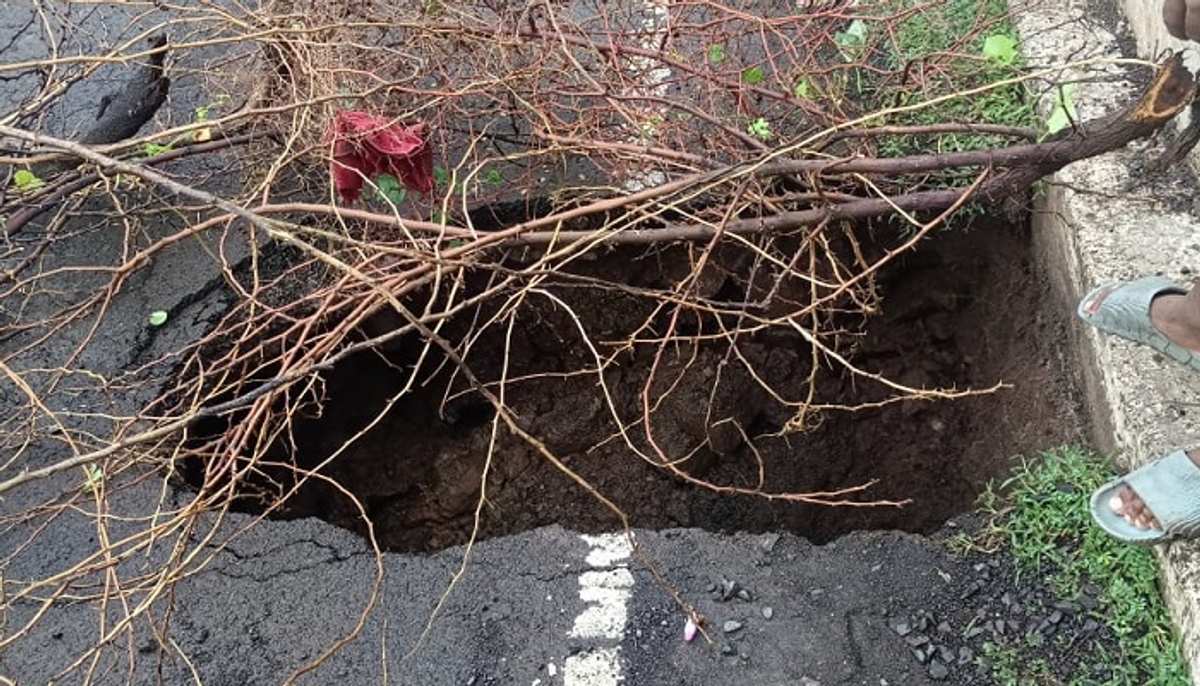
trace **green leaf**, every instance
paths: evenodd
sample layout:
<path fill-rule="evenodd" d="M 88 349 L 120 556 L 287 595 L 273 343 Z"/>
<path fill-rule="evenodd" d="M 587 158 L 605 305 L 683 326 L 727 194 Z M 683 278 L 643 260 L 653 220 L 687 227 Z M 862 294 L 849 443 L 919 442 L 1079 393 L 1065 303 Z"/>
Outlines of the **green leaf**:
<path fill-rule="evenodd" d="M 747 133 L 764 141 L 769 141 L 773 136 L 770 124 L 766 119 L 760 117 L 748 125 L 747 129 Z"/>
<path fill-rule="evenodd" d="M 407 195 L 407 189 L 393 176 L 389 174 L 380 174 L 373 178 L 374 186 L 373 191 L 380 199 L 385 199 L 393 204 L 397 204 L 403 202 Z"/>
<path fill-rule="evenodd" d="M 148 322 L 151 327 L 158 327 L 164 324 L 168 319 L 168 313 L 163 310 L 156 310 L 149 315 Z"/>
<path fill-rule="evenodd" d="M 94 491 L 101 483 L 104 477 L 103 470 L 96 463 L 82 466 L 84 473 L 84 487 L 90 491 Z"/>
<path fill-rule="evenodd" d="M 24 191 L 32 190 L 44 186 L 44 181 L 31 171 L 23 169 L 16 171 L 13 176 L 13 180 L 19 190 Z"/>
<path fill-rule="evenodd" d="M 149 157 L 161 154 L 171 150 L 171 146 L 153 143 L 145 143 L 143 146 L 143 151 L 144 155 Z"/>
<path fill-rule="evenodd" d="M 1078 119 L 1075 107 L 1070 97 L 1070 88 L 1064 86 L 1058 90 L 1057 102 L 1044 123 L 1048 134 L 1054 134 L 1070 126 Z"/>
<path fill-rule="evenodd" d="M 836 32 L 834 38 L 846 61 L 852 61 L 860 56 L 865 45 L 868 29 L 867 23 L 860 19 L 854 19 L 845 30 Z"/>
<path fill-rule="evenodd" d="M 742 74 L 742 81 L 747 84 L 752 85 L 761 84 L 765 79 L 765 74 L 762 68 L 758 65 L 745 69 Z"/>
<path fill-rule="evenodd" d="M 485 183 L 495 186 L 502 186 L 504 183 L 504 179 L 501 173 L 495 169 L 491 169 L 485 174 L 484 179 Z"/>
<path fill-rule="evenodd" d="M 725 58 L 725 51 L 723 45 L 719 44 L 712 44 L 708 50 L 708 58 L 710 62 L 717 63 L 722 62 Z"/>
<path fill-rule="evenodd" d="M 999 64 L 1007 66 L 1013 64 L 1017 58 L 1016 41 L 1010 36 L 1003 34 L 997 34 L 988 37 L 984 42 L 983 51 L 983 55 L 987 58 Z"/>
<path fill-rule="evenodd" d="M 862 19 L 854 19 L 845 33 L 850 37 L 860 44 L 864 42 L 867 34 L 867 25 Z"/>
<path fill-rule="evenodd" d="M 798 82 L 794 88 L 794 94 L 797 99 L 809 99 L 810 95 L 810 83 L 807 77 L 804 77 Z"/>

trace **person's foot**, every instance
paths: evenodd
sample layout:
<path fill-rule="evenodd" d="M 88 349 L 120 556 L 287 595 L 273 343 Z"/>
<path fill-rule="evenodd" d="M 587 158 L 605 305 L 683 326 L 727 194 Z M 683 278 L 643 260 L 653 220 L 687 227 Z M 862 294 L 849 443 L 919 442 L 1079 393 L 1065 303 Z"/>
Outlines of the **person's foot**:
<path fill-rule="evenodd" d="M 1114 513 L 1122 517 L 1133 526 L 1146 531 L 1161 531 L 1162 527 L 1152 512 L 1133 489 L 1126 486 L 1109 500 L 1108 505 Z M 1200 469 L 1200 448 L 1186 451 L 1187 457 Z"/>
<path fill-rule="evenodd" d="M 1083 320 L 1101 332 L 1117 336 L 1147 346 L 1200 374 L 1200 287 L 1187 290 L 1169 279 L 1161 276 L 1152 276 L 1099 286 L 1088 292 L 1079 302 L 1077 313 Z"/>
<path fill-rule="evenodd" d="M 1200 356 L 1200 289 L 1194 287 L 1185 294 L 1165 293 L 1157 296 L 1151 301 L 1150 312 L 1150 320 L 1152 325 L 1171 342 Z"/>
<path fill-rule="evenodd" d="M 1200 288 L 1193 287 L 1187 294 L 1167 293 L 1157 296 L 1151 301 L 1150 316 L 1151 325 L 1173 343 L 1200 356 Z M 1143 530 L 1161 530 L 1161 525 L 1149 509 L 1132 489 L 1126 487 L 1110 499 L 1109 507 L 1131 524 Z M 1186 452 L 1193 463 L 1200 467 L 1200 451 L 1193 450 Z"/>

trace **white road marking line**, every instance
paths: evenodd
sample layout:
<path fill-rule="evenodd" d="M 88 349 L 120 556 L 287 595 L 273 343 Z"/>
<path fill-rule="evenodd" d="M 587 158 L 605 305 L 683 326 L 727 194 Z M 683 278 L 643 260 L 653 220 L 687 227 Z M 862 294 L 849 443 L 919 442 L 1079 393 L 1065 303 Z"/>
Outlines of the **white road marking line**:
<path fill-rule="evenodd" d="M 612 645 L 598 645 L 567 657 L 564 661 L 562 672 L 565 686 L 614 686 L 623 680 L 620 642 L 623 638 L 628 617 L 628 605 L 634 583 L 633 575 L 625 565 L 631 553 L 629 541 L 625 534 L 608 534 L 597 536 L 580 536 L 591 547 L 584 561 L 595 569 L 579 574 L 580 596 L 587 606 L 576 619 L 568 635 L 572 638 L 586 638 Z"/>
<path fill-rule="evenodd" d="M 593 567 L 608 567 L 626 559 L 631 555 L 632 551 L 628 537 L 623 534 L 606 534 L 597 536 L 581 535 L 582 540 L 592 548 L 584 560 Z"/>
<path fill-rule="evenodd" d="M 634 581 L 629 569 L 620 568 L 600 571 L 589 571 L 580 575 L 580 598 L 590 604 L 576 619 L 569 636 L 575 638 L 599 638 L 619 641 L 623 639 L 626 620 L 628 614 L 627 607 Z"/>
<path fill-rule="evenodd" d="M 646 85 L 627 89 L 629 95 L 661 98 L 667 95 L 667 81 L 672 75 L 672 70 L 665 65 L 654 66 L 657 60 L 647 55 L 634 55 L 630 60 L 632 74 L 642 74 Z M 668 13 L 667 0 L 647 0 L 643 6 L 642 26 L 648 32 L 638 45 L 641 49 L 651 52 L 659 51 L 667 34 Z M 654 145 L 654 137 L 667 109 L 661 106 L 632 106 L 633 111 L 639 111 L 645 118 L 640 127 L 628 141 L 636 144 Z M 631 172 L 624 186 L 629 192 L 635 192 L 666 183 L 667 176 L 660 170 L 650 169 Z"/>
<path fill-rule="evenodd" d="M 619 647 L 610 649 L 598 649 L 585 654 L 575 655 L 568 659 L 563 669 L 564 683 L 572 686 L 576 685 L 599 686 L 615 686 L 624 680 L 621 670 Z"/>
<path fill-rule="evenodd" d="M 611 646 L 596 646 L 565 658 L 562 672 L 565 686 L 613 686 L 624 681 L 620 647 L 628 617 L 628 602 L 632 596 L 633 576 L 625 565 L 632 552 L 628 536 L 623 533 L 580 537 L 592 548 L 584 560 L 596 570 L 580 573 L 580 597 L 588 605 L 576 619 L 568 637 L 613 642 Z M 639 46 L 648 51 L 659 50 L 667 32 L 669 0 L 644 0 L 641 25 L 647 31 Z M 665 95 L 667 81 L 671 76 L 671 70 L 663 65 L 655 67 L 650 57 L 635 57 L 632 61 L 635 73 L 644 73 L 645 85 L 631 89 L 631 95 L 660 96 Z M 626 185 L 627 189 L 635 190 L 664 183 L 666 178 L 662 171 L 651 169 L 632 174 Z M 648 145 L 652 141 L 656 120 L 661 114 L 652 107 L 643 109 L 647 119 L 631 139 Z"/>

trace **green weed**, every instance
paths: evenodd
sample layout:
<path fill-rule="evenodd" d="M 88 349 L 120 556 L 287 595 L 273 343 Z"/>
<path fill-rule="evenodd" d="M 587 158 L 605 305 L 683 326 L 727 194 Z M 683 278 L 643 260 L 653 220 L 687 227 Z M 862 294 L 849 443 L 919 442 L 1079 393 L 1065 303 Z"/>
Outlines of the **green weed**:
<path fill-rule="evenodd" d="M 1102 647 L 1089 648 L 1096 653 L 1080 660 L 1078 664 L 1103 666 L 1103 674 L 1080 675 L 1071 684 L 1110 684 L 1114 686 L 1183 686 L 1190 684 L 1179 643 L 1158 588 L 1159 573 L 1152 551 L 1117 541 L 1095 526 L 1087 509 L 1090 492 L 1113 477 L 1107 462 L 1086 449 L 1072 446 L 1052 449 L 1033 460 L 1023 460 L 1008 480 L 986 491 L 980 509 L 992 519 L 984 536 L 1003 541 L 1011 551 L 1019 573 L 1047 575 L 1055 593 L 1064 598 L 1075 598 L 1089 589 L 1101 606 L 1092 614 L 1110 628 L 1119 645 L 1113 653 Z M 1037 664 L 1008 660 L 1003 647 L 995 647 L 996 654 L 990 658 L 999 684 L 1050 683 L 1037 679 Z"/>

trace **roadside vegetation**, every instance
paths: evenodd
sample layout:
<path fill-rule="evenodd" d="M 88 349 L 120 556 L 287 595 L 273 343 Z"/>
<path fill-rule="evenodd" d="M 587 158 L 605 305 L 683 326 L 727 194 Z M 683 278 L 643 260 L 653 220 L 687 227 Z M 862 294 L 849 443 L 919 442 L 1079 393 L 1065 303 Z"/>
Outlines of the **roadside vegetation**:
<path fill-rule="evenodd" d="M 1059 642 L 1054 651 L 1066 657 L 1074 667 L 1070 681 L 1055 680 L 1055 667 L 1046 659 L 1029 657 L 1030 650 L 1041 646 L 1043 639 L 1035 635 L 1017 635 L 984 647 L 996 682 L 1005 686 L 1060 683 L 1082 686 L 1101 684 L 1109 686 L 1185 686 L 1190 683 L 1177 636 L 1159 590 L 1159 569 L 1154 555 L 1150 548 L 1133 546 L 1114 540 L 1091 522 L 1087 507 L 1091 492 L 1114 476 L 1109 463 L 1093 452 L 1075 445 L 1052 449 L 1037 458 L 1023 460 L 1009 479 L 988 489 L 981 500 L 981 510 L 990 519 L 978 539 L 987 549 L 1001 546 L 1011 553 L 1019 578 L 1037 578 L 1049 583 L 1055 596 L 1069 601 L 1085 595 L 1100 603 L 1087 614 L 1106 627 L 1106 641 L 1088 641 L 1072 646 L 1064 634 L 1047 639 Z M 1105 675 L 1101 680 L 1094 675 L 1098 670 Z"/>

